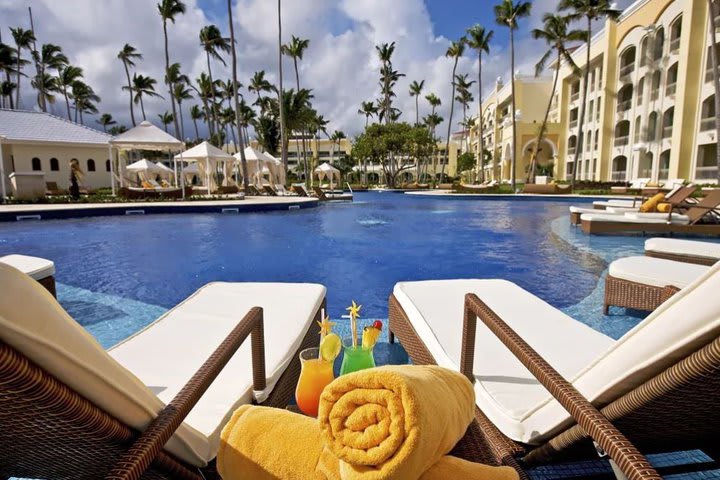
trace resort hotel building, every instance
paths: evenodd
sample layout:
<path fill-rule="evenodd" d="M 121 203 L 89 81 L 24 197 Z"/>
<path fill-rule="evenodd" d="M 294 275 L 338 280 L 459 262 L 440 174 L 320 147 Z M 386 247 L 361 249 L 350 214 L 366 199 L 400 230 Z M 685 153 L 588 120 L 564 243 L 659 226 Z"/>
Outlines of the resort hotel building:
<path fill-rule="evenodd" d="M 589 85 L 583 143 L 576 175 L 577 180 L 625 182 L 644 177 L 656 181 L 679 178 L 698 183 L 711 183 L 717 180 L 715 116 L 709 11 L 707 0 L 638 0 L 625 10 L 617 21 L 609 21 L 593 36 L 590 47 Z M 577 147 L 583 87 L 583 79 L 565 61 L 560 67 L 558 88 L 552 103 L 547 133 L 539 150 L 538 165 L 552 167 L 556 180 L 570 180 Z M 481 107 L 484 132 L 484 148 L 492 153 L 492 160 L 484 166 L 489 179 L 508 180 L 512 177 L 509 168 L 513 152 L 510 86 L 498 82 L 496 89 L 485 99 Z M 525 177 L 529 160 L 552 88 L 552 77 L 537 79 L 517 75 L 516 79 L 517 159 L 515 176 L 520 179 Z M 582 71 L 586 68 L 587 49 L 584 45 L 571 52 L 575 63 Z M 478 147 L 479 123 L 470 130 L 471 145 L 476 153 Z M 720 41 L 720 18 L 714 18 L 714 33 Z M 555 68 L 548 68 L 549 76 Z"/>

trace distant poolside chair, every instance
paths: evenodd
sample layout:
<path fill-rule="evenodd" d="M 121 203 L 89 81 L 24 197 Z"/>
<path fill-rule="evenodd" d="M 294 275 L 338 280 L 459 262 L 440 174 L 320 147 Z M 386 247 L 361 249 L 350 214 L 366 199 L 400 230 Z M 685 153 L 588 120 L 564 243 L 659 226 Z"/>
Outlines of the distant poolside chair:
<path fill-rule="evenodd" d="M 652 238 L 645 241 L 644 247 L 645 255 L 652 257 L 710 266 L 720 261 L 720 244 L 718 243 L 689 240 L 668 238 Z"/>
<path fill-rule="evenodd" d="M 298 196 L 303 197 L 309 197 L 310 195 L 306 188 L 304 184 L 293 184 L 291 188 L 292 188 L 293 193 L 294 191 Z"/>
<path fill-rule="evenodd" d="M 271 196 L 278 196 L 278 194 L 272 185 L 263 185 L 263 191 L 266 195 Z"/>
<path fill-rule="evenodd" d="M 246 194 L 250 196 L 262 196 L 263 194 L 259 191 L 255 185 L 249 184 L 246 188 Z"/>
<path fill-rule="evenodd" d="M 322 188 L 318 187 L 313 187 L 313 190 L 320 201 L 353 201 L 353 194 L 335 193 L 325 192 Z"/>
<path fill-rule="evenodd" d="M 598 458 L 590 439 L 598 442 L 629 478 L 643 478 L 630 464 L 615 457 L 627 443 L 606 447 L 612 440 L 596 436 L 619 430 L 642 452 L 649 453 L 701 449 L 716 460 L 720 459 L 717 437 L 720 426 L 720 409 L 716 408 L 720 384 L 720 263 L 669 299 L 617 341 L 572 318 L 511 282 L 500 280 L 450 280 L 397 283 L 389 300 L 389 324 L 391 342 L 397 336 L 415 364 L 433 364 L 461 370 L 476 386 L 476 419 L 456 450 L 475 452 L 490 444 L 493 457 L 484 459 L 485 463 L 532 466 L 572 458 Z"/>
<path fill-rule="evenodd" d="M 544 184 L 529 184 L 525 183 L 523 187 L 522 193 L 527 194 L 568 194 L 572 193 L 572 187 L 569 185 L 559 185 L 554 183 Z"/>
<path fill-rule="evenodd" d="M 144 329 L 106 352 L 43 288 L 16 269 L 0 263 L 0 389 L 0 477 L 99 479 L 104 478 L 200 479 L 217 477 L 213 467 L 223 427 L 237 406 L 253 402 L 283 408 L 293 396 L 300 370 L 299 351 L 317 344 L 317 330 L 313 327 L 325 305 L 325 287 L 314 284 L 248 283 L 213 283 L 205 286 Z"/>

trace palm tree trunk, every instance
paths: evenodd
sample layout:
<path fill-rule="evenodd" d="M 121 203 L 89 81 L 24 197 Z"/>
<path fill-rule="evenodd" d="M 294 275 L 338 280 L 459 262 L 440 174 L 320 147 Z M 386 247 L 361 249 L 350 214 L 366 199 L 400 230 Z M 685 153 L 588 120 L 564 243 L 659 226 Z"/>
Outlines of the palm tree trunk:
<path fill-rule="evenodd" d="M 514 39 L 514 32 L 512 27 L 510 28 L 511 50 L 511 97 L 512 109 L 511 116 L 512 114 L 513 139 L 511 163 L 511 186 L 513 193 L 515 193 L 516 187 L 516 168 L 517 146 L 516 106 L 515 83 L 515 62 Z"/>
<path fill-rule="evenodd" d="M 129 105 L 131 120 L 133 127 L 135 127 L 136 123 L 134 115 L 133 98 L 132 85 L 128 66 L 125 60 L 123 60 L 124 68 L 125 68 L 126 76 L 128 84 L 129 100 Z"/>
<path fill-rule="evenodd" d="M 182 102 L 179 98 L 178 101 L 178 111 L 180 124 L 180 128 L 181 136 L 179 140 L 184 141 L 185 136 L 184 129 L 184 122 L 182 106 Z"/>
<path fill-rule="evenodd" d="M 415 96 L 416 98 L 416 125 L 419 125 L 419 94 Z"/>
<path fill-rule="evenodd" d="M 288 132 L 286 132 L 285 117 L 283 95 L 283 76 L 282 53 L 282 27 L 281 4 L 281 0 L 278 0 L 277 5 L 278 19 L 278 59 L 279 81 L 279 106 L 281 142 L 282 147 L 281 154 L 281 158 L 285 172 L 287 173 L 288 167 L 288 157 L 287 153 L 288 143 Z"/>
<path fill-rule="evenodd" d="M 478 89 L 479 113 L 478 117 L 479 121 L 479 135 L 478 150 L 476 164 L 476 182 L 480 179 L 484 182 L 484 172 L 483 157 L 484 151 L 483 147 L 484 133 L 482 103 L 483 103 L 482 92 L 482 51 L 480 48 L 478 56 L 479 63 L 478 74 Z"/>
<path fill-rule="evenodd" d="M 531 158 L 530 166 L 528 173 L 527 183 L 535 183 L 535 175 L 537 163 L 537 157 L 540 145 L 544 136 L 546 130 L 550 112 L 557 87 L 559 76 L 559 68 L 562 57 L 560 49 L 558 47 L 558 53 L 556 65 L 557 65 L 550 97 L 541 127 L 540 127 Z"/>
<path fill-rule="evenodd" d="M 141 109 L 143 117 L 143 121 L 146 121 L 146 116 L 144 108 L 144 104 L 142 96 L 140 98 Z"/>
<path fill-rule="evenodd" d="M 83 114 L 83 110 L 81 109 L 79 109 L 80 123 L 80 124 L 84 126 Z"/>
<path fill-rule="evenodd" d="M 12 90 L 10 90 L 7 96 L 9 103 L 9 107 L 11 110 L 14 109 Z M 6 70 L 5 75 L 6 80 L 9 84 L 10 80 L 10 74 L 9 70 Z"/>
<path fill-rule="evenodd" d="M 22 74 L 21 69 L 21 49 L 20 45 L 16 42 L 17 52 L 17 80 L 16 93 L 15 91 L 16 97 L 15 104 L 19 110 L 20 106 L 21 74 Z"/>
<path fill-rule="evenodd" d="M 454 112 L 454 108 L 455 100 L 454 100 L 456 84 L 455 79 L 456 71 L 459 57 L 455 56 L 454 66 L 452 73 L 452 89 L 450 111 L 450 115 L 448 123 L 447 135 L 446 144 L 446 161 L 441 163 L 441 171 L 440 182 L 442 183 L 444 178 L 445 166 L 449 161 L 450 155 L 449 151 L 450 147 L 450 141 L 452 126 L 452 121 Z"/>
<path fill-rule="evenodd" d="M 214 125 L 214 129 L 217 133 L 219 138 L 221 129 L 217 118 L 216 111 L 216 99 L 214 83 L 211 67 L 209 52 L 206 51 L 206 59 L 208 70 L 208 74 L 211 86 L 211 91 L 212 107 L 212 116 L 211 120 Z"/>
<path fill-rule="evenodd" d="M 67 92 L 67 87 L 65 86 L 63 86 L 63 93 L 66 103 L 67 112 L 68 116 L 68 120 L 72 119 L 71 118 L 71 113 L 69 99 Z"/>
<path fill-rule="evenodd" d="M 718 169 L 717 175 L 718 177 L 718 183 L 720 183 L 720 74 L 718 70 L 720 67 L 720 60 L 718 57 L 718 44 L 716 38 L 715 23 L 715 18 L 720 14 L 713 0 L 708 0 L 711 43 L 711 59 L 713 71 L 713 76 L 715 95 L 715 111 L 716 141 L 717 145 L 716 152 L 716 161 Z"/>
<path fill-rule="evenodd" d="M 169 58 L 168 36 L 167 33 L 167 20 L 164 19 L 163 22 L 164 42 L 165 52 L 165 64 L 166 62 L 165 76 L 167 81 L 170 97 L 173 116 L 173 120 L 175 129 L 175 133 L 176 137 L 180 136 L 179 126 L 177 116 L 174 93 L 173 90 L 173 84 L 169 80 L 168 76 L 170 63 Z"/>
<path fill-rule="evenodd" d="M 580 116 L 578 122 L 578 129 L 576 149 L 572 170 L 571 183 L 571 190 L 574 190 L 579 161 L 581 153 L 583 150 L 583 132 L 586 110 L 586 105 L 589 88 L 588 82 L 589 82 L 590 65 L 591 57 L 590 53 L 592 34 L 592 21 L 588 16 L 587 21 L 587 40 L 586 47 L 587 51 L 586 58 L 586 67 L 585 65 L 583 92 L 582 102 L 580 108 Z"/>
<path fill-rule="evenodd" d="M 227 1 L 229 27 L 231 37 L 232 72 L 233 84 L 233 93 L 235 112 L 235 127 L 238 131 L 239 140 L 240 144 L 238 149 L 241 157 L 241 166 L 243 178 L 243 185 L 246 192 L 249 185 L 248 178 L 248 173 L 244 142 L 240 118 L 240 109 L 238 97 L 237 64 L 237 59 L 232 8 L 232 0 Z"/>
<path fill-rule="evenodd" d="M 193 120 L 194 128 L 196 135 L 195 139 L 196 138 L 197 139 L 201 138 L 199 136 L 199 132 L 198 128 L 197 121 L 194 117 Z"/>

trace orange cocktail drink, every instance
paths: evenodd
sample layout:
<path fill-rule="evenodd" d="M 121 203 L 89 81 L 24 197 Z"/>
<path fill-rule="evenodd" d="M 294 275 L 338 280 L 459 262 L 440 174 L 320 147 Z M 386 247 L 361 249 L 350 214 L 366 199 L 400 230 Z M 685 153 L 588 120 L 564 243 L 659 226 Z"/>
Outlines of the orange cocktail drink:
<path fill-rule="evenodd" d="M 318 413 L 319 402 L 322 392 L 326 386 L 334 380 L 333 363 L 319 358 L 319 348 L 310 348 L 300 352 L 301 367 L 301 371 L 296 390 L 296 401 L 299 409 L 308 416 L 316 417 Z"/>

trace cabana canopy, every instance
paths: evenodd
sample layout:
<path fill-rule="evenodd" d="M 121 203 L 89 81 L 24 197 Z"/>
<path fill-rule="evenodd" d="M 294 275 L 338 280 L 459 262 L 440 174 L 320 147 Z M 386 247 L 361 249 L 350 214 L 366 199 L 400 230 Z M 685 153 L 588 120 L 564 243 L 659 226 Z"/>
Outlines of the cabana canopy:
<path fill-rule="evenodd" d="M 225 181 L 228 182 L 231 177 L 235 162 L 235 157 L 205 141 L 192 148 L 175 156 L 176 160 L 181 158 L 185 161 L 192 162 L 196 162 L 200 175 L 205 177 L 207 192 L 210 195 L 214 186 L 214 180 L 210 173 L 217 166 L 217 162 L 224 162 L 224 173 Z"/>
<path fill-rule="evenodd" d="M 165 170 L 161 168 L 156 164 L 146 159 L 142 159 L 138 161 L 131 164 L 126 167 L 126 170 L 131 172 L 138 173 L 142 172 L 144 173 L 159 174 Z M 165 169 L 170 170 L 166 166 Z"/>
<path fill-rule="evenodd" d="M 164 177 L 167 176 L 168 178 L 173 175 L 174 175 L 175 172 L 170 168 L 160 162 L 155 162 L 155 164 L 162 172 L 159 174 Z"/>
<path fill-rule="evenodd" d="M 271 173 L 268 167 L 268 163 L 272 160 L 267 155 L 249 146 L 244 149 L 246 160 L 248 177 L 248 181 L 252 180 L 252 184 L 261 185 L 261 177 L 266 173 Z M 239 162 L 241 161 L 241 157 L 240 153 L 235 153 L 234 158 Z"/>
<path fill-rule="evenodd" d="M 321 181 L 326 178 L 330 181 L 331 188 L 334 187 L 334 179 L 341 180 L 341 174 L 339 170 L 326 162 L 316 168 L 313 173 L 318 176 L 319 180 Z"/>

